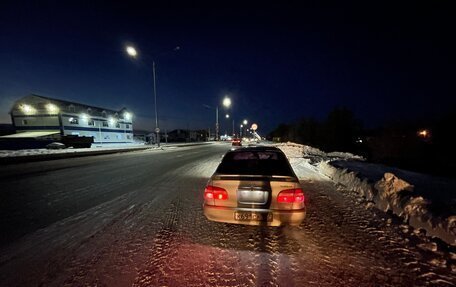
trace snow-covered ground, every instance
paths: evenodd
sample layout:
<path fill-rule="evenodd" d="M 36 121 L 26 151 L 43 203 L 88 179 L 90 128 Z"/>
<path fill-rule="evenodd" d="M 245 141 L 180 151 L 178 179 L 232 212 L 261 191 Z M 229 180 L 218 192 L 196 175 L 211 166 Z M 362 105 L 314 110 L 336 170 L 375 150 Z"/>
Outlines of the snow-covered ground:
<path fill-rule="evenodd" d="M 102 145 L 94 145 L 90 148 L 76 148 L 54 149 L 34 149 L 12 150 L 0 150 L 0 157 L 19 157 L 39 155 L 54 154 L 74 153 L 102 151 L 107 150 L 116 150 L 138 148 L 142 148 L 147 147 L 142 143 L 134 143 L 130 144 L 124 144 Z"/>
<path fill-rule="evenodd" d="M 92 148 L 71 148 L 73 147 L 62 149 L 34 149 L 12 150 L 0 150 L 0 158 L 13 157 L 22 157 L 42 155 L 62 154 L 71 153 L 86 153 L 104 151 L 116 151 L 136 149 L 151 148 L 157 148 L 157 145 L 149 145 L 142 142 L 137 142 L 129 144 L 92 144 Z M 160 148 L 172 147 L 178 145 L 186 145 L 186 143 L 162 143 Z M 191 145 L 196 143 L 187 143 Z"/>
<path fill-rule="evenodd" d="M 136 286 L 306 286 L 356 287 L 361 286 L 456 286 L 456 253 L 443 244 L 404 224 L 397 218 L 374 208 L 366 208 L 366 201 L 333 182 L 291 146 L 288 150 L 292 165 L 306 193 L 307 217 L 301 226 L 277 228 L 225 224 L 208 221 L 204 216 L 202 208 L 204 187 L 229 146 L 215 144 L 171 149 L 160 152 L 143 151 L 107 156 L 101 160 L 94 157 L 77 158 L 72 161 L 36 162 L 24 165 L 0 166 L 0 182 L 3 188 L 0 204 L 0 219 L 13 229 L 21 227 L 28 232 L 0 248 L 0 286 Z M 28 230 L 30 224 L 37 227 Z"/>
<path fill-rule="evenodd" d="M 437 237 L 452 245 L 456 245 L 456 180 L 435 177 L 394 168 L 365 162 L 363 158 L 349 153 L 325 153 L 315 148 L 293 143 L 285 143 L 276 145 L 286 153 L 292 163 L 305 166 L 327 176 L 337 183 L 365 198 L 367 207 L 374 206 L 385 212 L 392 212 L 400 217 L 411 226 L 424 229 L 428 235 Z"/>

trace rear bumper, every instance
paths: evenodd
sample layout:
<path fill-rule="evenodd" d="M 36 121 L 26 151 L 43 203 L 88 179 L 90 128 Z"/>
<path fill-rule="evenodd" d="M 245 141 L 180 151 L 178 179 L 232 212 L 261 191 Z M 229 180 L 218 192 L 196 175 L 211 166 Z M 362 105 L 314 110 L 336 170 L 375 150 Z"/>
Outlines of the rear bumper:
<path fill-rule="evenodd" d="M 280 210 L 258 209 L 232 208 L 208 205 L 204 204 L 203 207 L 204 213 L 207 219 L 213 221 L 221 222 L 238 224 L 255 225 L 278 226 L 285 225 L 297 225 L 301 224 L 304 219 L 306 215 L 306 208 L 301 209 L 297 210 Z M 272 221 L 241 221 L 235 219 L 235 211 L 254 211 L 260 213 L 272 213 Z"/>

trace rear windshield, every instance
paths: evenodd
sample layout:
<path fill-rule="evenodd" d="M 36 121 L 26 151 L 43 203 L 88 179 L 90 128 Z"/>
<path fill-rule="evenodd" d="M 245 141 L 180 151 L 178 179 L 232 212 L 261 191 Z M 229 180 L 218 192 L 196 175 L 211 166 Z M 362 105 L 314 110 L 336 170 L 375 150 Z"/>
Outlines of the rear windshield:
<path fill-rule="evenodd" d="M 230 152 L 226 154 L 216 171 L 219 174 L 242 175 L 268 175 L 291 176 L 295 176 L 286 158 L 282 153 L 271 151 L 245 151 L 237 152 Z"/>

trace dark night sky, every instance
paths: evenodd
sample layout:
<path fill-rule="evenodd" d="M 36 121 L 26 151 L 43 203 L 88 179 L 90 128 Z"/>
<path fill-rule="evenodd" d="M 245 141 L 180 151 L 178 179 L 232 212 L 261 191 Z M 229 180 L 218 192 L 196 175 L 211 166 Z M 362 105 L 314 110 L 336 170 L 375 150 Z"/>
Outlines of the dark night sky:
<path fill-rule="evenodd" d="M 455 63 L 454 59 L 455 11 L 448 1 L 406 2 L 386 4 L 382 1 L 366 4 L 349 4 L 326 5 L 310 2 L 300 5 L 259 2 L 255 5 L 232 1 L 213 1 L 211 5 L 200 2 L 181 4 L 192 1 L 159 3 L 155 1 L 142 2 L 60 1 L 2 1 L 0 5 L 0 122 L 10 122 L 8 112 L 14 100 L 31 93 L 115 109 L 125 106 L 132 110 L 136 119 L 136 128 L 154 128 L 151 58 L 157 59 L 157 87 L 160 128 L 214 128 L 215 112 L 203 107 L 220 105 L 225 93 L 232 97 L 236 127 L 245 118 L 258 123 L 263 135 L 282 122 L 290 122 L 302 117 L 322 119 L 336 106 L 347 106 L 367 126 L 375 126 L 392 120 L 430 119 L 455 108 Z M 139 50 L 140 57 L 134 60 L 125 55 L 124 46 L 131 43 Z M 231 121 L 225 120 L 221 111 L 222 131 L 231 129 Z M 178 52 L 170 52 L 176 46 L 182 47 Z"/>

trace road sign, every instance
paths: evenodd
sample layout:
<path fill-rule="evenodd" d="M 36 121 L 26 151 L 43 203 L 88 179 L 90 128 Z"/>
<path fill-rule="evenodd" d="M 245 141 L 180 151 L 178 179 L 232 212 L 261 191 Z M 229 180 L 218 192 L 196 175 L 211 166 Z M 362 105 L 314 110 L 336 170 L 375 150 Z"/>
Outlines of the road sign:
<path fill-rule="evenodd" d="M 255 123 L 253 123 L 251 127 L 251 129 L 255 131 L 256 129 L 257 131 L 258 125 Z"/>

